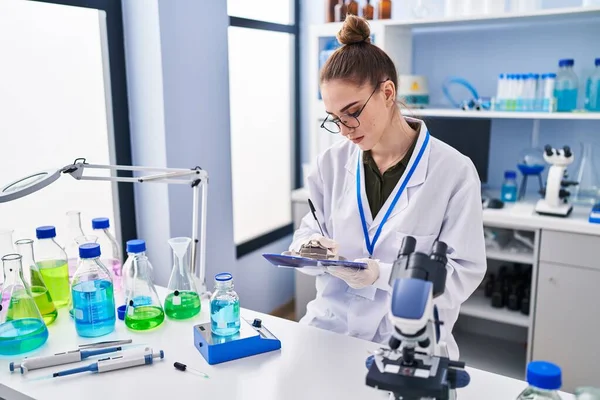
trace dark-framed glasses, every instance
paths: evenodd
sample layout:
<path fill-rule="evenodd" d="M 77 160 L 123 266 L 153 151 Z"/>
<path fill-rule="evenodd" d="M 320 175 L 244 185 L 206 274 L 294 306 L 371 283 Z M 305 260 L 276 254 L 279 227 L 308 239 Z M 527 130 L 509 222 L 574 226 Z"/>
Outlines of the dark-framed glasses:
<path fill-rule="evenodd" d="M 348 128 L 353 129 L 360 127 L 360 120 L 358 119 L 373 95 L 378 89 L 381 84 L 387 82 L 387 80 L 379 81 L 375 88 L 362 107 L 357 111 L 353 113 L 349 114 L 345 114 L 340 117 L 335 118 L 331 118 L 331 114 L 327 114 L 326 118 L 322 123 L 320 127 L 326 130 L 331 133 L 336 134 L 341 132 L 341 128 L 340 123 Z"/>

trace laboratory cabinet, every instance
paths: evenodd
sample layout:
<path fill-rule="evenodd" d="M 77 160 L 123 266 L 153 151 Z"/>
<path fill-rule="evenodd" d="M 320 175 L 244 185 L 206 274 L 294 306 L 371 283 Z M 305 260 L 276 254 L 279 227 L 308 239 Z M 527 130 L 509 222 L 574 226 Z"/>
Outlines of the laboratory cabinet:
<path fill-rule="evenodd" d="M 576 387 L 586 385 L 600 386 L 600 347 L 598 343 L 600 328 L 600 264 L 597 257 L 600 246 L 600 236 L 547 230 L 543 230 L 540 244 L 537 298 L 535 316 L 533 347 L 533 358 L 549 360 L 563 367 L 564 390 L 573 391 Z"/>
<path fill-rule="evenodd" d="M 600 346 L 598 342 L 600 327 L 600 269 L 592 269 L 578 266 L 561 264 L 543 261 L 539 263 L 537 297 L 533 341 L 533 359 L 546 360 L 559 364 L 563 371 L 563 390 L 572 392 L 577 386 L 592 385 L 600 388 Z"/>

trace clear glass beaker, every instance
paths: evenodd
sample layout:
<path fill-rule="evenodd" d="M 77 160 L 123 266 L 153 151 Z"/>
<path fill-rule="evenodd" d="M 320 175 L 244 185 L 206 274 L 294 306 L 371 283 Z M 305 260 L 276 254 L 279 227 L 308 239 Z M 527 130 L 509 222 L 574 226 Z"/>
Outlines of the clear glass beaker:
<path fill-rule="evenodd" d="M 33 244 L 33 240 L 29 239 L 23 239 L 15 242 L 17 251 L 22 257 L 23 276 L 25 281 L 29 286 L 35 302 L 46 325 L 50 325 L 57 318 L 58 314 L 50 293 L 36 264 L 34 256 Z"/>
<path fill-rule="evenodd" d="M 4 286 L 2 291 L 0 307 L 0 355 L 16 355 L 32 351 L 39 348 L 47 341 L 48 331 L 28 286 L 23 278 L 22 266 L 21 262 L 22 258 L 20 254 L 9 254 L 2 257 L 2 261 L 4 272 Z"/>
<path fill-rule="evenodd" d="M 77 238 L 86 234 L 82 231 L 81 218 L 81 211 L 68 211 L 66 214 L 68 221 L 68 230 L 67 243 L 64 251 L 67 253 L 68 260 L 69 278 L 71 279 L 73 276 L 77 267 L 79 256 L 79 245 L 77 241 Z"/>
<path fill-rule="evenodd" d="M 597 151 L 597 145 L 590 142 L 581 143 L 581 156 L 576 175 L 572 178 L 579 183 L 571 189 L 573 194 L 572 199 L 572 204 L 589 205 L 594 205 L 599 200 L 600 188 L 598 176 L 599 171 L 594 157 L 594 153 L 598 154 Z"/>
<path fill-rule="evenodd" d="M 131 276 L 127 281 L 127 286 L 126 291 L 129 297 L 126 300 L 125 326 L 133 330 L 148 330 L 157 327 L 163 323 L 165 316 L 164 311 L 157 293 L 149 273 L 150 269 L 148 258 L 144 255 L 139 255 L 132 259 Z"/>
<path fill-rule="evenodd" d="M 168 286 L 169 293 L 165 300 L 164 310 L 168 317 L 175 319 L 185 319 L 190 318 L 200 313 L 201 305 L 200 296 L 198 295 L 195 283 L 190 271 L 190 250 L 191 238 L 185 237 L 170 238 L 168 242 L 173 251 L 174 263 Z"/>
<path fill-rule="evenodd" d="M 13 242 L 13 230 L 9 229 L 0 229 L 0 258 L 5 255 L 14 253 Z M 2 289 L 4 278 L 3 274 L 0 274 L 0 290 Z"/>

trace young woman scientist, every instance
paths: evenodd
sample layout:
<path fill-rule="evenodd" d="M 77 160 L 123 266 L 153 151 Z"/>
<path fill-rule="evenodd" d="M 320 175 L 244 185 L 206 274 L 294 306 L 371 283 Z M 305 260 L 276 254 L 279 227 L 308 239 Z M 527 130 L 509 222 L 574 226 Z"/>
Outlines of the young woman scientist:
<path fill-rule="evenodd" d="M 448 261 L 445 293 L 436 300 L 442 322 L 442 338 L 447 344 L 450 358 L 458 359 L 458 347 L 451 333 L 458 316 L 460 306 L 480 284 L 486 269 L 486 262 L 479 177 L 470 159 L 430 135 L 424 122 L 402 116 L 396 102 L 397 74 L 393 62 L 381 49 L 370 43 L 370 32 L 366 20 L 349 15 L 337 37 L 343 46 L 331 55 L 321 71 L 320 88 L 328 116 L 321 127 L 346 138 L 319 155 L 315 166 L 307 178 L 309 193 L 326 237 L 322 236 L 311 213 L 304 217 L 290 247 L 290 251 L 299 251 L 301 246 L 311 240 L 316 240 L 333 252 L 352 260 L 367 261 L 368 269 L 328 268 L 316 273 L 317 298 L 307 305 L 307 314 L 300 322 L 332 331 L 386 344 L 391 335 L 393 327 L 387 317 L 392 290 L 387 282 L 403 238 L 408 235 L 416 238 L 418 251 L 429 252 L 436 237 L 448 245 Z"/>

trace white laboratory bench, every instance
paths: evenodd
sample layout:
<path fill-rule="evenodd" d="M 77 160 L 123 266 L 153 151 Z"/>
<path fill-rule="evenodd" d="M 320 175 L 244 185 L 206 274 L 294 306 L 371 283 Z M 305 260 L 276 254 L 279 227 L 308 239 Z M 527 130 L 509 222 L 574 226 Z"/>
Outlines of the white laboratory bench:
<path fill-rule="evenodd" d="M 52 372 L 91 363 L 89 359 L 79 364 L 70 364 L 33 371 L 24 377 L 17 373 L 9 373 L 8 362 L 23 359 L 18 357 L 0 359 L 0 399 L 13 400 L 72 400 L 84 398 L 88 400 L 163 399 L 178 399 L 197 398 L 231 400 L 238 399 L 266 400 L 297 399 L 344 399 L 349 400 L 388 399 L 385 394 L 365 385 L 366 370 L 365 360 L 371 351 L 377 348 L 376 344 L 248 310 L 242 308 L 242 317 L 248 319 L 261 318 L 264 325 L 283 342 L 281 350 L 210 366 L 195 348 L 193 341 L 193 325 L 209 321 L 208 304 L 203 302 L 201 315 L 186 321 L 167 321 L 151 332 L 137 333 L 128 330 L 122 321 L 117 320 L 117 329 L 111 334 L 97 339 L 84 339 L 77 336 L 72 321 L 65 309 L 60 310 L 59 318 L 49 327 L 50 335 L 47 344 L 30 356 L 51 354 L 75 348 L 78 344 L 108 340 L 131 338 L 134 344 L 144 344 L 164 351 L 166 358 L 151 365 L 98 374 L 86 373 L 59 378 L 33 379 L 48 376 Z M 470 386 L 459 391 L 459 400 L 500 400 L 515 399 L 526 386 L 525 382 L 468 367 L 471 378 Z M 208 374 L 210 378 L 206 379 L 189 372 L 184 373 L 174 369 L 173 363 L 177 361 Z M 563 394 L 563 400 L 573 399 L 573 395 Z M 158 288 L 161 298 L 166 290 Z"/>
<path fill-rule="evenodd" d="M 597 367 L 598 356 L 596 332 L 600 331 L 597 307 L 600 302 L 600 263 L 597 256 L 600 245 L 600 224 L 588 223 L 589 207 L 575 207 L 570 217 L 564 218 L 537 215 L 534 211 L 535 201 L 507 205 L 502 209 L 485 209 L 483 213 L 484 228 L 525 233 L 534 241 L 533 251 L 517 253 L 499 249 L 487 249 L 488 272 L 495 272 L 502 265 L 520 264 L 531 267 L 532 277 L 529 315 L 503 308 L 493 308 L 480 287 L 462 306 L 459 319 L 455 327 L 455 333 L 462 357 L 468 365 L 520 379 L 524 378 L 527 361 L 544 359 L 554 362 L 563 368 L 564 390 L 571 392 L 577 387 L 588 385 L 600 387 L 600 371 Z M 306 313 L 306 304 L 316 296 L 315 278 L 296 272 L 296 316 L 298 320 Z M 308 192 L 305 188 L 292 191 L 293 218 L 296 227 L 309 210 L 307 204 Z"/>

